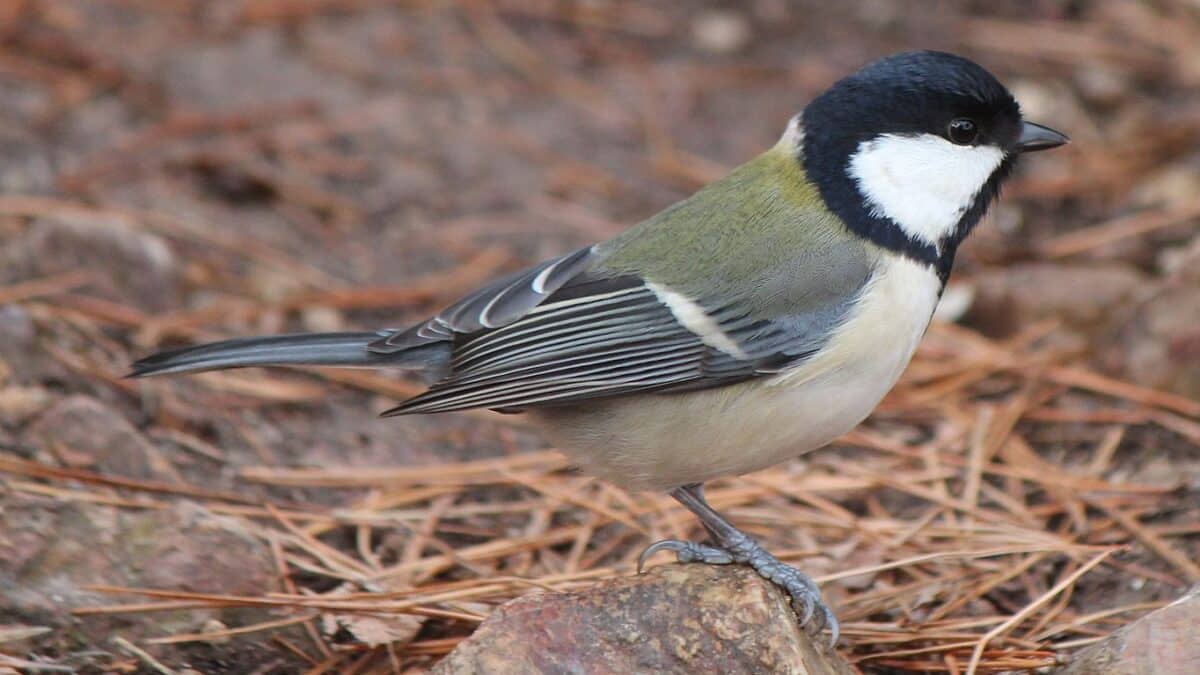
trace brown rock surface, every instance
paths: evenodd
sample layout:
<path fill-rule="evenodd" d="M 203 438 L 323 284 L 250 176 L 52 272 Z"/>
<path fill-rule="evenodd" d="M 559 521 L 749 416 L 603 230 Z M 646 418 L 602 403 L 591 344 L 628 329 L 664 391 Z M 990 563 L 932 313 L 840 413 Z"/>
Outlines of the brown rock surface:
<path fill-rule="evenodd" d="M 72 626 L 82 634 L 104 637 L 117 626 L 107 616 L 73 617 L 70 610 L 119 601 L 89 589 L 88 585 L 111 585 L 213 593 L 256 594 L 273 587 L 274 572 L 268 547 L 239 520 L 213 514 L 193 503 L 181 502 L 171 510 L 132 511 L 85 503 L 68 503 L 0 491 L 0 616 L 15 617 L 36 625 Z M 136 637 L 195 631 L 209 618 L 237 619 L 240 611 L 185 610 L 119 618 L 121 634 Z"/>
<path fill-rule="evenodd" d="M 1129 377 L 1137 383 L 1191 397 L 1200 397 L 1200 287 L 1189 279 L 1167 287 L 1137 307 L 1136 313 L 1118 331 L 1113 341 L 1113 351 L 1117 353 L 1115 365 L 1124 369 Z"/>
<path fill-rule="evenodd" d="M 150 442 L 118 412 L 96 399 L 81 395 L 73 395 L 65 398 L 51 406 L 33 422 L 27 434 L 30 443 L 46 450 L 68 465 L 86 468 L 107 474 L 144 479 L 169 477 L 172 470 L 159 456 Z"/>
<path fill-rule="evenodd" d="M 1058 671 L 1060 675 L 1194 675 L 1200 672 L 1200 640 L 1197 628 L 1200 624 L 1200 587 L 1179 600 L 1117 631 L 1107 639 L 1084 650 L 1073 657 L 1068 665 Z"/>
<path fill-rule="evenodd" d="M 533 595 L 520 598 L 501 607 L 433 670 L 440 675 L 467 673 L 505 674 L 582 672 L 593 673 L 762 673 L 849 674 L 857 671 L 825 647 L 828 634 L 812 635 L 800 629 L 788 603 L 778 591 L 747 568 L 694 565 L 666 565 L 644 574 L 613 579 L 581 592 Z"/>
<path fill-rule="evenodd" d="M 37 377 L 46 373 L 61 373 L 63 369 L 60 365 L 45 357 L 45 353 L 38 345 L 38 331 L 35 321 L 27 309 L 17 304 L 0 304 L 0 379 L 6 384 L 17 382 L 26 383 L 34 381 Z"/>
<path fill-rule="evenodd" d="M 968 321 L 990 334 L 1007 335 L 1036 320 L 1054 318 L 1062 320 L 1070 326 L 1080 328 L 1103 326 L 1111 321 L 1114 313 L 1127 304 L 1146 283 L 1146 278 L 1134 268 L 1119 264 L 1077 264 L 1025 263 L 987 271 L 976 278 L 977 296 L 967 316 Z"/>
<path fill-rule="evenodd" d="M 163 310 L 176 306 L 179 300 L 179 281 L 177 277 L 181 264 L 164 238 L 115 218 L 62 216 L 37 220 L 19 236 L 0 242 L 0 281 L 17 281 L 81 271 L 90 274 L 89 291 L 119 302 L 134 292 L 144 310 Z"/>

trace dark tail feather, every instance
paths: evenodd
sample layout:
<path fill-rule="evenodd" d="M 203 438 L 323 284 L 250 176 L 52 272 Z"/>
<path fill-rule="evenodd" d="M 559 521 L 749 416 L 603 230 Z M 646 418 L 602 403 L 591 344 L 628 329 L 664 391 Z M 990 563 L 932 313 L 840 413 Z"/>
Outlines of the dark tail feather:
<path fill-rule="evenodd" d="M 368 350 L 366 346 L 382 337 L 378 332 L 342 332 L 334 333 L 299 334 L 233 339 L 158 353 L 133 363 L 131 377 L 257 366 L 311 365 L 355 367 L 389 366 L 425 369 L 436 364 L 445 350 L 443 345 L 430 345 L 426 348 L 391 354 L 380 354 Z"/>

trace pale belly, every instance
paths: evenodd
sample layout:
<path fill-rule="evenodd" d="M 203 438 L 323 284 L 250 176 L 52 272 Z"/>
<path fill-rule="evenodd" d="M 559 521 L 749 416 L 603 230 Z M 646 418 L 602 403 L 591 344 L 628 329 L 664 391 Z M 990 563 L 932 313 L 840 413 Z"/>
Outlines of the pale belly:
<path fill-rule="evenodd" d="M 823 350 L 793 371 L 736 385 L 677 395 L 646 395 L 560 410 L 548 409 L 533 413 L 555 442 L 585 470 L 628 489 L 664 489 L 757 470 L 820 447 L 855 427 L 869 414 L 900 377 L 925 330 L 938 299 L 939 281 L 927 267 L 899 259 L 877 274 L 872 289 Z"/>

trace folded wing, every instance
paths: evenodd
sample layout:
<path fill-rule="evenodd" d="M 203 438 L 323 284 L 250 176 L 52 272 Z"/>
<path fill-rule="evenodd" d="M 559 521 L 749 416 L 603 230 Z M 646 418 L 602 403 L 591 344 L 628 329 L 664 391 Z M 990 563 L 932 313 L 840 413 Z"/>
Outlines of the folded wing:
<path fill-rule="evenodd" d="M 721 303 L 692 299 L 635 276 L 610 276 L 594 268 L 577 269 L 572 278 L 562 279 L 555 290 L 515 319 L 509 313 L 490 314 L 485 310 L 522 296 L 516 285 L 554 276 L 554 268 L 542 266 L 489 289 L 499 300 L 478 293 L 413 331 L 425 330 L 429 337 L 454 340 L 448 376 L 388 413 L 393 415 L 485 408 L 512 411 L 544 406 L 558 406 L 638 392 L 670 392 L 722 386 L 791 368 L 820 349 L 853 304 L 866 280 L 865 275 L 832 301 L 804 309 L 800 315 L 762 317 L 739 302 Z"/>

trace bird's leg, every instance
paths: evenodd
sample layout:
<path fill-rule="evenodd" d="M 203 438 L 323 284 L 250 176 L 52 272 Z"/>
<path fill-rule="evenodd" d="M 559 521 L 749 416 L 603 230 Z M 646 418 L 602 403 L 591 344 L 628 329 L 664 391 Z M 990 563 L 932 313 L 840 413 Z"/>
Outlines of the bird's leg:
<path fill-rule="evenodd" d="M 703 562 L 711 564 L 723 564 L 736 563 L 750 566 L 761 576 L 774 583 L 787 592 L 804 626 L 818 609 L 825 625 L 830 629 L 833 643 L 837 642 L 839 630 L 838 623 L 833 613 L 823 602 L 818 588 L 812 579 L 797 569 L 778 560 L 750 536 L 739 530 L 710 506 L 704 498 L 701 484 L 692 484 L 677 488 L 669 494 L 694 513 L 711 537 L 716 546 L 676 540 L 665 540 L 654 543 L 643 552 L 639 559 L 639 572 L 648 557 L 657 551 L 668 550 L 675 552 L 679 562 Z"/>
<path fill-rule="evenodd" d="M 657 541 L 649 546 L 640 554 L 638 562 L 638 573 L 643 570 L 645 561 L 654 554 L 663 550 L 668 550 L 674 552 L 679 563 L 702 562 L 708 564 L 731 564 L 735 562 L 733 556 L 723 549 L 696 542 L 668 539 Z M 702 519 L 702 524 L 714 542 L 718 541 L 716 535 Z M 690 485 L 703 501 L 701 484 Z"/>

